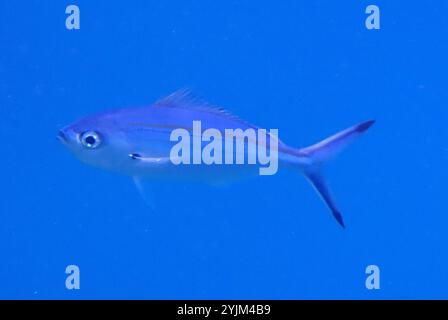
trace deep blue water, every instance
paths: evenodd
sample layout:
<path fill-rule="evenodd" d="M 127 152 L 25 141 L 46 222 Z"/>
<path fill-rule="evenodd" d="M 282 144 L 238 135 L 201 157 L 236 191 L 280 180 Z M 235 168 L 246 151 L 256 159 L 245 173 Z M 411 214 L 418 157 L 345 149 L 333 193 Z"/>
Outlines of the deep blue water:
<path fill-rule="evenodd" d="M 447 121 L 448 117 L 447 62 L 448 4 L 443 1 L 348 1 L 43 1 L 2 1 L 0 5 L 0 130 L 1 141 L 0 298 L 147 298 L 151 299 L 238 298 L 292 299 L 311 298 L 448 298 L 447 249 L 448 208 L 446 203 L 448 146 Z M 297 172 L 257 178 L 219 189 L 203 185 L 174 186 L 157 192 L 158 212 L 150 212 L 129 178 L 86 166 L 71 154 L 54 138 L 61 127 L 79 118 L 106 109 L 146 104 L 183 87 L 264 128 L 279 128 L 280 139 L 296 147 L 305 146 L 356 123 L 372 118 L 378 121 L 368 133 L 325 167 L 327 176 L 348 227 L 341 230 L 308 182 Z M 377 4 L 381 11 L 381 30 L 366 30 L 364 10 L 368 4 Z M 78 5 L 81 12 L 81 30 L 65 29 L 65 7 L 70 4 Z M 81 270 L 81 290 L 65 289 L 65 267 L 75 263 Z M 373 263 L 381 269 L 381 289 L 367 291 L 365 268 Z"/>

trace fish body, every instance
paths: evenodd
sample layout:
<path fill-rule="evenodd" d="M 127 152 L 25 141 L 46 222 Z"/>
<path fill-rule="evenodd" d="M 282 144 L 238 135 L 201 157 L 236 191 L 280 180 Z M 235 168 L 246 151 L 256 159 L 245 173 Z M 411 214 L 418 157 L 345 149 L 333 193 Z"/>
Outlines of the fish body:
<path fill-rule="evenodd" d="M 177 92 L 147 107 L 128 108 L 109 111 L 86 117 L 62 129 L 57 136 L 80 160 L 90 165 L 131 176 L 135 179 L 192 180 L 205 181 L 213 183 L 259 174 L 260 164 L 207 164 L 201 163 L 186 165 L 173 164 L 172 152 L 175 142 L 172 138 L 173 131 L 181 129 L 191 137 L 191 147 L 202 149 L 211 142 L 201 140 L 197 136 L 211 128 L 218 135 L 209 140 L 224 144 L 230 129 L 251 130 L 260 132 L 259 128 L 223 110 L 193 98 L 187 92 Z M 266 133 L 266 140 L 261 143 L 259 137 L 243 137 L 245 158 L 249 159 L 252 153 L 261 149 L 272 156 L 274 150 L 278 153 L 278 168 L 286 167 L 299 169 L 311 182 L 325 201 L 340 224 L 344 226 L 342 218 L 320 173 L 320 164 L 333 155 L 373 124 L 373 121 L 368 121 L 345 130 L 310 147 L 299 149 L 288 146 L 275 135 L 270 132 Z M 224 160 L 226 155 L 235 160 L 237 150 L 234 145 L 233 148 L 223 148 L 214 152 L 221 152 Z M 194 126 L 199 123 L 199 130 Z"/>

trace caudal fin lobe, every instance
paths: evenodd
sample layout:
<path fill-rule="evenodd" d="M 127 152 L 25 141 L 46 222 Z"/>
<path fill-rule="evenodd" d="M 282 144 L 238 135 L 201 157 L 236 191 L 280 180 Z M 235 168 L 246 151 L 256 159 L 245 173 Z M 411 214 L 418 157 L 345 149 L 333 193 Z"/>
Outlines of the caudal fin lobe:
<path fill-rule="evenodd" d="M 305 175 L 314 187 L 331 211 L 333 215 L 340 225 L 345 228 L 345 225 L 341 214 L 337 207 L 329 189 L 321 172 L 321 164 L 339 153 L 342 149 L 353 141 L 374 124 L 375 120 L 369 120 L 339 132 L 311 146 L 299 150 L 301 154 L 303 154 L 311 160 L 311 164 L 305 170 Z"/>

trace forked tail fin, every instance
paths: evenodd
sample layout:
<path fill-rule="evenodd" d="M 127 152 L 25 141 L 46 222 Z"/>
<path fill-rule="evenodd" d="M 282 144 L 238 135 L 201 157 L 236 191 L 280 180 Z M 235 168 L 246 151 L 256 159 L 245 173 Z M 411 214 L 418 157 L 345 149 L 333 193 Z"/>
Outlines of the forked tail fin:
<path fill-rule="evenodd" d="M 345 228 L 345 225 L 342 216 L 335 203 L 332 197 L 329 189 L 321 172 L 321 164 L 338 153 L 347 145 L 354 140 L 369 128 L 376 121 L 370 120 L 344 130 L 317 143 L 306 148 L 300 149 L 300 153 L 304 155 L 309 159 L 311 163 L 304 171 L 305 175 L 325 202 L 340 225 Z"/>

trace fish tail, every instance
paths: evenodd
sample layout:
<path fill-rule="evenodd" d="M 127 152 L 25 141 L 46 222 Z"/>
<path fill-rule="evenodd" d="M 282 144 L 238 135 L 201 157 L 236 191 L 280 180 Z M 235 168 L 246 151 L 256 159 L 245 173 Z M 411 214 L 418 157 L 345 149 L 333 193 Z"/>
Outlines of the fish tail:
<path fill-rule="evenodd" d="M 346 146 L 356 139 L 370 127 L 374 124 L 375 120 L 369 120 L 356 125 L 339 132 L 313 145 L 298 150 L 299 157 L 306 157 L 308 161 L 304 168 L 304 174 L 313 186 L 329 208 L 335 218 L 342 227 L 345 228 L 344 220 L 341 213 L 337 207 L 326 182 L 322 174 L 321 165 L 323 163 L 337 154 Z"/>

